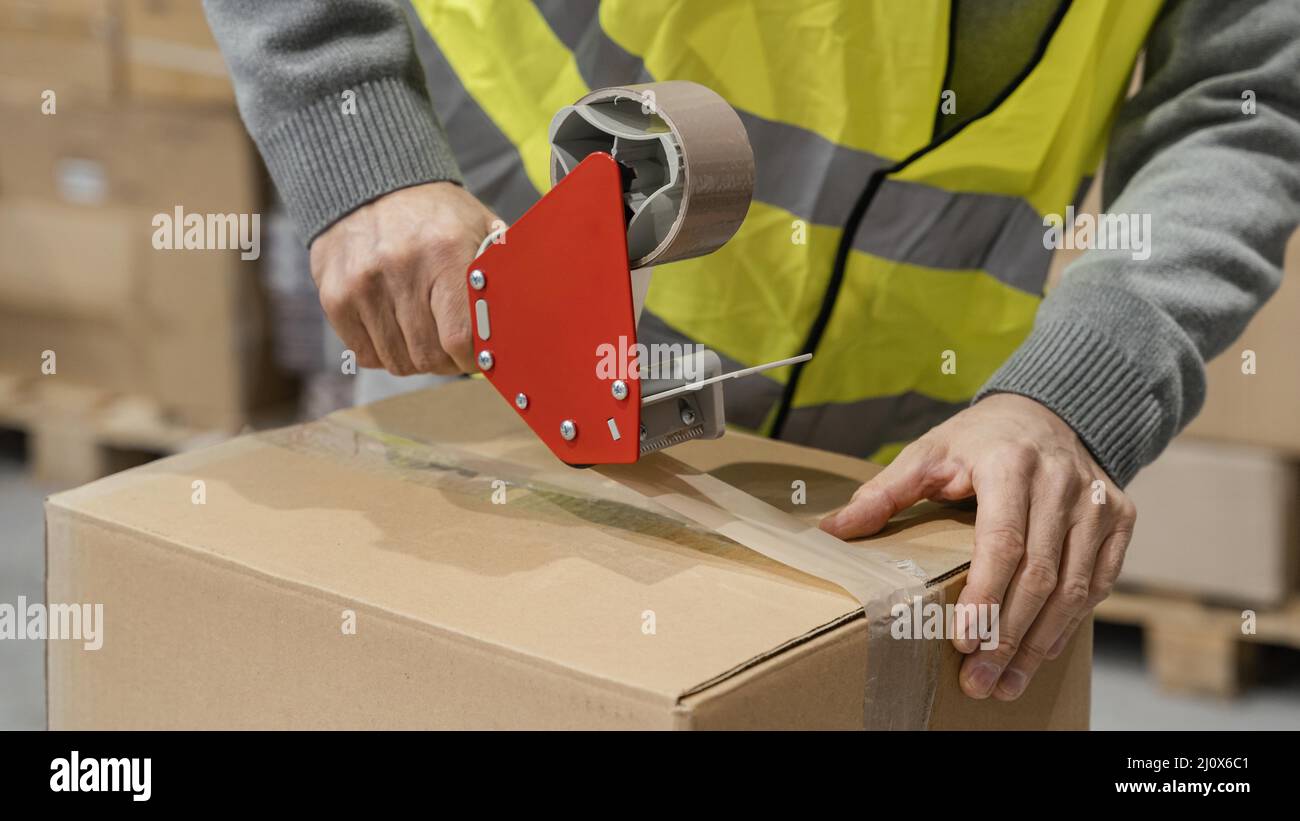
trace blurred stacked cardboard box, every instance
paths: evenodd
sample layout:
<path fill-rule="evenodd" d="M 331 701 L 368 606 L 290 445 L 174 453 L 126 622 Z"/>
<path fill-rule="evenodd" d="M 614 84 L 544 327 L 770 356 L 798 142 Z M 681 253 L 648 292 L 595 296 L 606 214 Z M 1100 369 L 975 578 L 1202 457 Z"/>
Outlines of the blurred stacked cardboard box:
<path fill-rule="evenodd" d="M 136 99 L 181 100 L 192 103 L 233 104 L 234 94 L 222 57 L 214 41 L 197 0 L 125 0 L 122 5 L 122 82 L 128 93 Z"/>
<path fill-rule="evenodd" d="M 21 99 L 38 99 L 45 90 L 54 90 L 69 104 L 76 102 L 112 102 L 118 85 L 118 32 L 119 18 L 115 0 L 7 0 L 0 4 L 0 89 L 5 95 Z"/>
<path fill-rule="evenodd" d="M 211 34 L 198 0 L 6 0 L 0 4 L 0 82 L 6 96 L 23 97 L 53 89 L 68 102 L 119 102 L 124 98 L 222 106 L 233 105 L 234 95 L 223 60 Z"/>
<path fill-rule="evenodd" d="M 194 426 L 239 429 L 258 407 L 285 397 L 286 385 L 271 368 L 258 259 L 242 259 L 240 250 L 161 250 L 155 247 L 156 215 L 195 214 L 245 215 L 248 225 L 263 209 L 264 174 L 235 110 L 232 93 L 198 3 L 157 0 L 18 0 L 0 5 L 0 240 L 0 374 L 49 378 L 41 372 L 44 351 L 55 352 L 58 378 L 106 391 L 152 399 L 166 415 Z"/>
<path fill-rule="evenodd" d="M 1296 355 L 1300 342 L 1300 232 L 1288 244 L 1283 280 L 1280 288 L 1253 319 L 1241 337 L 1208 365 L 1209 386 L 1204 407 L 1185 431 L 1189 436 L 1231 443 L 1244 443 L 1270 449 L 1300 459 L 1300 360 Z"/>
<path fill-rule="evenodd" d="M 1123 580 L 1127 586 L 1191 594 L 1204 601 L 1251 607 L 1274 607 L 1285 601 L 1295 589 L 1298 529 L 1296 513 L 1300 506 L 1300 473 L 1292 461 L 1269 449 L 1182 437 L 1134 481 L 1128 492 L 1139 509 L 1139 523 L 1124 566 Z"/>

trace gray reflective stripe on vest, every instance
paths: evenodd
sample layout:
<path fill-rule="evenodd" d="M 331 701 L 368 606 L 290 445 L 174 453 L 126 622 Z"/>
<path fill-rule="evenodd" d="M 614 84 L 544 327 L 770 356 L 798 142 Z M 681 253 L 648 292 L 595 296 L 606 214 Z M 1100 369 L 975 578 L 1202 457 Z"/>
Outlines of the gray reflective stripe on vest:
<path fill-rule="evenodd" d="M 1008 286 L 1041 297 L 1052 254 L 1043 245 L 1043 218 L 1023 199 L 1004 195 L 956 192 L 912 182 L 886 179 L 853 241 L 857 250 L 896 262 L 949 270 L 984 270 Z M 893 164 L 887 158 L 840 146 L 809 130 L 739 111 L 750 138 L 758 167 L 754 199 L 783 209 L 811 223 L 836 227 L 844 224 L 854 203 L 872 173 Z M 537 8 L 560 41 L 573 53 L 579 73 L 590 88 L 653 81 L 641 58 L 626 51 L 606 34 L 599 23 L 597 0 L 534 0 Z"/>
<path fill-rule="evenodd" d="M 599 23 L 599 0 L 533 0 L 539 11 L 562 44 L 572 52 L 581 76 L 591 89 L 628 84 L 653 82 L 641 59 L 631 54 L 606 35 Z"/>
<path fill-rule="evenodd" d="M 957 193 L 918 183 L 888 179 L 879 190 L 853 243 L 856 249 L 888 259 L 932 268 L 952 270 L 984 270 L 1005 284 L 1035 296 L 1042 296 L 1053 252 L 1043 246 L 1044 221 L 1027 202 L 1015 197 L 989 194 Z"/>
<path fill-rule="evenodd" d="M 854 402 L 792 408 L 781 439 L 788 441 L 865 458 L 869 457 L 886 444 L 913 440 L 968 406 L 966 402 L 949 402 L 910 392 L 902 395 L 872 398 Z M 763 375 L 755 375 L 727 383 L 724 393 L 727 423 L 759 431 L 782 394 L 783 385 Z M 636 337 L 641 344 L 696 344 L 694 340 L 669 325 L 648 310 L 643 310 Z M 725 372 L 748 366 L 717 351 Z"/>
<path fill-rule="evenodd" d="M 791 409 L 784 431 L 783 440 L 866 458 L 888 444 L 913 440 L 968 406 L 968 402 L 948 402 L 913 392 L 900 395 L 872 398 L 850 403 L 836 403 Z M 726 422 L 759 431 L 782 394 L 783 385 L 761 374 L 729 382 L 724 390 Z M 644 310 L 638 325 L 637 341 L 644 344 L 696 344 L 694 340 L 672 327 L 648 310 Z M 747 365 L 717 351 L 724 371 L 737 370 Z"/>
<path fill-rule="evenodd" d="M 408 4 L 407 9 L 417 52 L 424 70 L 434 109 L 443 125 L 452 151 L 461 169 L 466 187 L 508 223 L 516 221 L 541 196 L 528 178 L 517 149 L 466 90 L 442 52 Z"/>
<path fill-rule="evenodd" d="M 875 397 L 854 402 L 791 409 L 782 436 L 783 440 L 866 458 L 887 444 L 913 440 L 968 406 L 967 402 L 947 402 L 912 392 L 895 396 Z"/>

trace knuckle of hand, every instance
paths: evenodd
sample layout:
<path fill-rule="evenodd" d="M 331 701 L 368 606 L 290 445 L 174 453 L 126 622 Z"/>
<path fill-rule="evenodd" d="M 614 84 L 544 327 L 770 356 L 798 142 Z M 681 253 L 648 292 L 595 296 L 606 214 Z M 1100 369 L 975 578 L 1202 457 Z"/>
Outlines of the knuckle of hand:
<path fill-rule="evenodd" d="M 933 436 L 925 435 L 903 448 L 909 457 L 922 461 L 928 461 L 938 457 L 942 451 L 942 446 Z"/>
<path fill-rule="evenodd" d="M 374 265 L 360 268 L 346 276 L 344 282 L 344 289 L 348 302 L 359 301 L 369 298 L 378 291 L 383 281 L 383 272 L 386 266 L 382 265 Z"/>
<path fill-rule="evenodd" d="M 1112 513 L 1121 519 L 1136 517 L 1136 507 L 1130 498 L 1121 490 L 1107 482 L 1106 503 Z"/>
<path fill-rule="evenodd" d="M 462 256 L 468 263 L 469 242 L 463 234 L 446 226 L 430 225 L 422 235 L 420 241 L 431 257 L 441 262 L 448 263 L 458 262 Z"/>
<path fill-rule="evenodd" d="M 1051 480 L 1052 486 L 1060 498 L 1067 498 L 1076 496 L 1087 484 L 1076 468 L 1073 463 L 1059 463 L 1052 466 L 1053 477 Z"/>
<path fill-rule="evenodd" d="M 1044 461 L 1064 470 L 1077 471 L 1079 462 L 1078 453 L 1074 448 L 1058 441 L 1053 441 L 1045 446 L 1043 450 Z"/>
<path fill-rule="evenodd" d="M 1021 636 L 1004 630 L 998 638 L 998 646 L 991 652 L 994 659 L 1004 665 L 1017 655 L 1020 651 L 1023 641 Z"/>
<path fill-rule="evenodd" d="M 1089 607 L 1094 607 L 1110 596 L 1114 586 L 1114 577 L 1108 577 L 1106 578 L 1098 579 L 1095 584 L 1091 585 L 1088 597 L 1087 603 Z"/>
<path fill-rule="evenodd" d="M 1089 596 L 1085 605 L 1086 609 L 1092 609 L 1107 599 L 1112 591 L 1112 585 L 1104 583 L 1093 586 L 1090 591 Z"/>
<path fill-rule="evenodd" d="M 417 258 L 421 242 L 412 240 L 408 234 L 400 232 L 391 236 L 381 235 L 371 251 L 368 267 L 378 272 L 397 271 L 407 268 Z"/>
<path fill-rule="evenodd" d="M 1076 610 L 1083 607 L 1087 603 L 1090 593 L 1090 580 L 1079 577 L 1072 577 L 1065 580 L 1060 587 L 1059 594 L 1061 602 L 1067 609 Z"/>
<path fill-rule="evenodd" d="M 997 458 L 1010 468 L 1016 475 L 1027 476 L 1032 475 L 1039 467 L 1041 463 L 1041 456 L 1034 448 L 1018 443 L 1014 443 L 1001 446 Z"/>
<path fill-rule="evenodd" d="M 1010 525 L 1001 525 L 990 529 L 984 536 L 985 545 L 993 552 L 1000 555 L 1004 558 L 1011 558 L 1018 559 L 1024 550 L 1024 533 Z"/>
<path fill-rule="evenodd" d="M 429 373 L 441 375 L 451 375 L 459 372 L 459 369 L 451 358 L 443 351 L 439 350 L 430 353 L 428 357 L 429 361 L 427 368 Z"/>
<path fill-rule="evenodd" d="M 468 360 L 473 349 L 472 335 L 468 327 L 463 324 L 459 324 L 440 332 L 440 341 L 444 350 L 454 358 Z"/>
<path fill-rule="evenodd" d="M 323 310 L 328 318 L 334 320 L 346 313 L 349 303 L 346 293 L 337 288 L 328 286 L 322 288 L 319 293 L 320 302 Z"/>
<path fill-rule="evenodd" d="M 418 373 L 431 373 L 437 364 L 437 358 L 432 352 L 422 348 L 412 351 L 412 360 Z"/>
<path fill-rule="evenodd" d="M 884 482 L 877 476 L 861 485 L 854 493 L 850 501 L 862 505 L 888 504 L 890 500 L 884 486 Z"/>
<path fill-rule="evenodd" d="M 1026 564 L 1022 581 L 1031 591 L 1040 595 L 1053 591 L 1056 587 L 1058 576 L 1057 568 L 1046 559 L 1032 558 Z"/>
<path fill-rule="evenodd" d="M 1031 662 L 1038 662 L 1046 658 L 1049 651 L 1051 649 L 1049 645 L 1045 645 L 1039 641 L 1028 638 L 1022 642 L 1018 655 L 1021 658 Z"/>

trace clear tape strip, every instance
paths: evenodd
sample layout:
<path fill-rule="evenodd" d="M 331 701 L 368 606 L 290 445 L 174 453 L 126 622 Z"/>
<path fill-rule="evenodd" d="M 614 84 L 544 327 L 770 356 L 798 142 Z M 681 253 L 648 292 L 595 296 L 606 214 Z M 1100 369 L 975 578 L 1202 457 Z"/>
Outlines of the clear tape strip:
<path fill-rule="evenodd" d="M 863 607 L 868 633 L 863 719 L 864 729 L 926 730 L 938 677 L 941 642 L 927 639 L 895 640 L 892 634 L 893 607 L 900 603 L 910 607 L 918 595 L 924 604 L 941 601 L 941 589 L 870 554 L 863 546 L 846 543 L 721 480 L 660 452 L 642 457 L 635 465 L 603 465 L 594 469 L 609 480 L 703 528 L 730 539 L 766 557 L 841 587 Z M 331 430 L 341 421 L 342 428 L 371 440 L 388 454 L 387 460 L 413 458 L 416 452 L 449 460 L 446 468 L 510 478 L 532 487 L 538 477 L 528 478 L 535 471 L 519 464 L 451 445 L 412 440 L 362 424 L 328 417 L 317 425 Z M 310 442 L 275 431 L 260 435 L 294 450 L 310 449 Z M 357 449 L 351 456 L 365 462 L 365 452 Z"/>
<path fill-rule="evenodd" d="M 940 600 L 941 589 L 926 587 L 925 581 L 869 555 L 866 551 L 811 526 L 712 475 L 697 470 L 663 453 L 648 455 L 634 465 L 609 465 L 596 468 L 601 474 L 692 521 L 714 531 L 769 558 L 839 586 L 861 603 L 869 630 L 863 724 L 866 729 L 925 729 L 928 725 L 939 668 L 940 642 L 925 639 L 897 640 L 892 635 L 894 605 L 902 603 L 909 608 L 918 595 L 926 604 Z"/>

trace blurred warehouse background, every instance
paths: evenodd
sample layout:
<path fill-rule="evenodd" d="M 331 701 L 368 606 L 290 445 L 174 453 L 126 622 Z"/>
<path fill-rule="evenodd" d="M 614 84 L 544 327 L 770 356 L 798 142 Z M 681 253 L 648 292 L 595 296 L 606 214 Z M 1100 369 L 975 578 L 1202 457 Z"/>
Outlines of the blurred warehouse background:
<path fill-rule="evenodd" d="M 322 318 L 301 240 L 279 209 L 235 109 L 233 93 L 197 0 L 0 0 L 0 601 L 43 599 L 43 498 L 48 492 L 247 430 L 317 417 L 351 402 L 352 378 L 339 369 L 341 346 Z M 1300 242 L 1292 241 L 1285 285 L 1235 345 L 1211 365 L 1209 400 L 1199 419 L 1131 488 L 1141 518 L 1120 591 L 1099 611 L 1093 716 L 1097 728 L 1300 728 L 1300 526 L 1300 369 L 1294 357 L 1300 302 Z M 187 212 L 261 214 L 261 258 L 242 260 L 239 251 L 159 251 L 152 246 L 153 217 L 182 205 Z M 43 648 L 32 642 L 0 641 L 0 728 L 44 727 Z"/>

